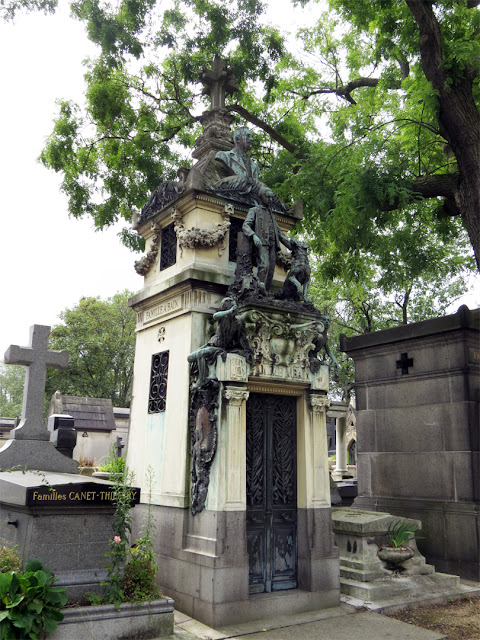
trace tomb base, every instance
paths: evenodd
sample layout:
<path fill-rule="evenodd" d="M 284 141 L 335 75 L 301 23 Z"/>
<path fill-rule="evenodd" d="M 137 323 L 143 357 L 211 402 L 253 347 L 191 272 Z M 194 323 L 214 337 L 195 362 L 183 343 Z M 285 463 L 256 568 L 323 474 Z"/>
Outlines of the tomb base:
<path fill-rule="evenodd" d="M 342 594 L 367 602 L 385 601 L 394 598 L 414 598 L 422 595 L 448 593 L 458 590 L 460 582 L 459 576 L 436 573 L 432 565 L 427 564 L 417 547 L 416 540 L 412 539 L 406 542 L 405 546 L 413 552 L 413 556 L 395 565 L 390 565 L 379 557 L 379 550 L 388 542 L 387 535 L 388 528 L 404 518 L 387 513 L 363 510 L 355 508 L 333 508 L 333 528 L 340 555 L 340 586 Z M 420 525 L 418 521 L 414 524 Z"/>
<path fill-rule="evenodd" d="M 112 526 L 113 504 L 113 483 L 102 480 L 96 480 L 79 475 L 34 471 L 13 471 L 0 473 L 0 537 L 11 547 L 16 545 L 25 565 L 29 558 L 37 558 L 54 573 L 57 579 L 56 586 L 66 586 L 70 600 L 80 598 L 88 591 L 100 591 L 100 582 L 106 579 L 105 555 L 109 550 L 113 532 Z M 135 501 L 139 500 L 139 490 L 131 488 L 136 492 Z"/>
<path fill-rule="evenodd" d="M 156 524 L 155 545 L 159 569 L 158 580 L 161 591 L 175 601 L 175 608 L 213 628 L 268 617 L 305 612 L 339 605 L 339 565 L 338 554 L 331 535 L 331 509 L 298 509 L 298 588 L 267 593 L 249 594 L 249 561 L 246 544 L 246 512 L 216 512 L 205 510 L 195 516 L 183 509 L 153 506 L 152 510 Z M 141 522 L 145 517 L 146 505 L 136 507 L 136 521 Z M 193 532 L 184 535 L 185 530 Z"/>
<path fill-rule="evenodd" d="M 478 502 L 456 502 L 408 498 L 372 498 L 360 496 L 355 499 L 355 507 L 364 510 L 369 510 L 388 513 L 415 519 L 421 519 L 423 527 L 422 533 L 423 539 L 418 541 L 419 548 L 427 557 L 429 562 L 439 571 L 449 574 L 456 574 L 468 580 L 480 582 L 480 566 L 478 542 L 478 533 L 480 529 L 480 515 Z"/>

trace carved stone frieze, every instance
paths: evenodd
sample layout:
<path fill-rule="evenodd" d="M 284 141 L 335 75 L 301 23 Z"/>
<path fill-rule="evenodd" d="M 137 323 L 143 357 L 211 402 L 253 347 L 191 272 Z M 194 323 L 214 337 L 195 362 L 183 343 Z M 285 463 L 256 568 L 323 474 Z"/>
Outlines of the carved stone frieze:
<path fill-rule="evenodd" d="M 186 230 L 183 220 L 182 214 L 175 208 L 171 215 L 174 221 L 174 226 L 177 238 L 181 256 L 185 247 L 192 249 L 201 248 L 218 247 L 219 257 L 226 250 L 226 236 L 230 226 L 230 217 L 233 213 L 233 205 L 226 204 L 222 213 L 223 217 L 223 222 L 219 223 L 214 228 L 205 228 L 193 227 Z"/>
<path fill-rule="evenodd" d="M 292 381 L 307 383 L 315 388 L 322 388 L 324 383 L 316 384 L 314 378 L 319 376 L 324 377 L 323 367 L 317 357 L 317 345 L 322 339 L 326 332 L 326 325 L 322 320 L 322 316 L 313 316 L 305 314 L 293 314 L 279 310 L 269 309 L 261 309 L 250 305 L 238 313 L 244 324 L 248 343 L 254 352 L 251 373 L 254 377 L 288 379 Z"/>
<path fill-rule="evenodd" d="M 158 222 L 152 222 L 151 227 L 154 233 L 149 250 L 146 255 L 134 263 L 134 268 L 139 275 L 146 275 L 155 261 L 158 254 L 161 235 L 161 228 Z"/>

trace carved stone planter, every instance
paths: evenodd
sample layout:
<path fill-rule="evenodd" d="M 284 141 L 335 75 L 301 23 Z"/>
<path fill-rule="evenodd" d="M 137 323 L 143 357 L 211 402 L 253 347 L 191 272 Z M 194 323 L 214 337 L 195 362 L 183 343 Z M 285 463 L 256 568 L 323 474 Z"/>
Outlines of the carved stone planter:
<path fill-rule="evenodd" d="M 408 547 L 401 547 L 382 546 L 379 550 L 377 554 L 380 559 L 390 565 L 396 566 L 412 558 L 415 554 L 414 550 Z"/>
<path fill-rule="evenodd" d="M 82 638 L 93 640 L 130 640 L 141 639 L 145 640 L 172 635 L 174 626 L 174 601 L 168 598 L 140 604 L 127 603 L 121 605 L 118 611 L 111 605 L 68 608 L 62 610 L 65 619 L 58 624 L 56 631 L 48 635 L 49 640 L 74 640 Z"/>

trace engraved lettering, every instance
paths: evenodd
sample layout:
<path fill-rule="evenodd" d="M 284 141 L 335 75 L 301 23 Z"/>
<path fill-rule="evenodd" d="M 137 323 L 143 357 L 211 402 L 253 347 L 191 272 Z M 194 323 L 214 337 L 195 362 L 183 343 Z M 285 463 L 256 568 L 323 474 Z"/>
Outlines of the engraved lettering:
<path fill-rule="evenodd" d="M 144 323 L 154 319 L 175 311 L 182 308 L 182 298 L 180 297 L 174 298 L 149 309 L 144 312 Z"/>

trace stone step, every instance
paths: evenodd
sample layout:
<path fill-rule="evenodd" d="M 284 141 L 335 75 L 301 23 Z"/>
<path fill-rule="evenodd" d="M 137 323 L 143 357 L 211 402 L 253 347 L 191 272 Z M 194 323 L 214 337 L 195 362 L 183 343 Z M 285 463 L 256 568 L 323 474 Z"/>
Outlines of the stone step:
<path fill-rule="evenodd" d="M 342 594 L 352 596 L 364 601 L 382 601 L 393 597 L 406 596 L 412 597 L 429 593 L 438 593 L 447 592 L 459 587 L 460 583 L 460 577 L 441 573 L 426 575 L 401 576 L 396 574 L 371 582 L 361 582 L 356 580 L 340 577 L 340 589 Z"/>
<path fill-rule="evenodd" d="M 364 567 L 362 568 L 355 568 L 346 566 L 341 563 L 340 568 L 340 576 L 343 578 L 354 580 L 362 582 L 371 582 L 377 579 L 380 579 L 385 576 L 385 572 L 380 569 L 373 570 L 369 570 Z"/>
<path fill-rule="evenodd" d="M 343 556 L 340 556 L 340 565 L 347 568 L 351 568 L 361 570 L 374 571 L 378 571 L 382 569 L 383 565 L 380 560 L 376 561 L 374 560 L 370 562 L 362 560 L 356 560 L 348 559 Z"/>

